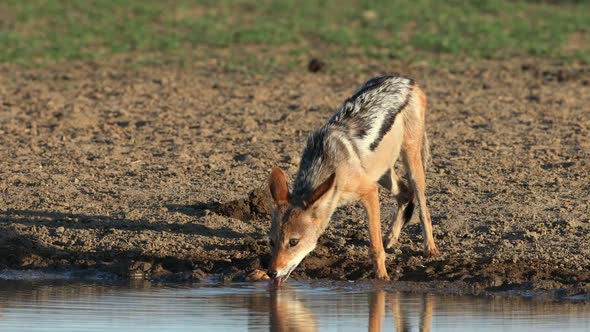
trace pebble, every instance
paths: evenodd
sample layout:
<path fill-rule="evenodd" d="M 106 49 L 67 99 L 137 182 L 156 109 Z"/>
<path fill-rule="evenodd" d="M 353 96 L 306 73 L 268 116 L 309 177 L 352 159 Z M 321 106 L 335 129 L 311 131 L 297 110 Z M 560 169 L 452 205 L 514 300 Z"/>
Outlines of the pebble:
<path fill-rule="evenodd" d="M 254 281 L 269 280 L 270 278 L 265 272 L 258 269 L 255 269 L 255 270 L 251 272 L 246 276 L 245 280 L 248 281 Z"/>
<path fill-rule="evenodd" d="M 205 281 L 207 277 L 207 274 L 202 270 L 198 268 L 194 270 L 193 270 L 191 274 L 191 279 L 194 281 Z"/>
<path fill-rule="evenodd" d="M 497 275 L 493 275 L 491 278 L 490 282 L 490 286 L 495 287 L 499 287 L 503 285 L 504 283 L 504 282 L 501 276 Z"/>
<path fill-rule="evenodd" d="M 311 59 L 308 64 L 308 71 L 316 73 L 322 71 L 326 66 L 325 62 L 322 61 L 314 58 L 315 59 Z"/>

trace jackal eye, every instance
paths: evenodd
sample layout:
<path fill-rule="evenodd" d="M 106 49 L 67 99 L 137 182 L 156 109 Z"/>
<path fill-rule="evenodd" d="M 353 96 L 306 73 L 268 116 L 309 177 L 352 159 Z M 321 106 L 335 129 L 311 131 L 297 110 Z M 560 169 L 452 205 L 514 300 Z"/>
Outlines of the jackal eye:
<path fill-rule="evenodd" d="M 289 242 L 290 247 L 294 247 L 295 246 L 299 243 L 299 239 L 290 239 Z"/>

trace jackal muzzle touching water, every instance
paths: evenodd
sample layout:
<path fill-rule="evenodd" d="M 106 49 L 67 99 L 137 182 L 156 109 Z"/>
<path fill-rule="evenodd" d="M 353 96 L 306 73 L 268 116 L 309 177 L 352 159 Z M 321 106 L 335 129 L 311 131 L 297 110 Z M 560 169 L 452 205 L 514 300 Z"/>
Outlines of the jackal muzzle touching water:
<path fill-rule="evenodd" d="M 428 144 L 425 128 L 426 96 L 413 80 L 397 75 L 374 78 L 368 81 L 352 96 L 345 101 L 324 126 L 310 135 L 306 144 L 292 190 L 289 191 L 285 174 L 278 168 L 273 169 L 270 178 L 270 191 L 274 202 L 270 238 L 273 256 L 267 274 L 278 283 L 287 278 L 304 257 L 314 249 L 320 236 L 325 230 L 334 211 L 338 206 L 360 200 L 367 210 L 370 236 L 370 255 L 373 261 L 376 278 L 388 280 L 381 229 L 378 184 L 388 189 L 397 201 L 397 212 L 386 238 L 386 246 L 390 247 L 396 243 L 403 225 L 409 221 L 417 204 L 420 212 L 420 217 L 424 238 L 424 251 L 427 256 L 440 256 L 433 239 L 431 220 L 425 197 L 425 170 L 428 158 Z M 408 176 L 408 184 L 395 174 L 394 165 L 401 153 Z"/>

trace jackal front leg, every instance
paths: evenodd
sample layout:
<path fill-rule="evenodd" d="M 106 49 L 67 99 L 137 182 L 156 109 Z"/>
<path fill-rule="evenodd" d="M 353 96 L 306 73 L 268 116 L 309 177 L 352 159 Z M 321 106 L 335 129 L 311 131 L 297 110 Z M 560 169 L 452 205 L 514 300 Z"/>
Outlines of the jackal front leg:
<path fill-rule="evenodd" d="M 370 253 L 374 266 L 375 275 L 376 279 L 385 280 L 390 280 L 385 266 L 385 252 L 383 246 L 381 231 L 380 209 L 378 191 L 377 185 L 375 184 L 360 198 L 367 211 L 369 221 Z"/>

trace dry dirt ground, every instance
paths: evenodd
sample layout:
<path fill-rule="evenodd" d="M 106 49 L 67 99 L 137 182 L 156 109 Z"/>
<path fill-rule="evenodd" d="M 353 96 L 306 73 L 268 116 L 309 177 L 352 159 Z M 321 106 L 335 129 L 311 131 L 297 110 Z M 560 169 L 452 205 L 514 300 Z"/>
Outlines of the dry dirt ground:
<path fill-rule="evenodd" d="M 386 72 L 401 72 L 418 80 L 429 98 L 428 127 L 432 153 L 427 196 L 434 225 L 434 235 L 443 256 L 435 259 L 422 258 L 422 237 L 418 223 L 405 227 L 399 244 L 388 252 L 387 266 L 392 279 L 411 282 L 426 281 L 484 290 L 561 290 L 565 294 L 590 293 L 590 82 L 590 68 L 535 60 L 482 62 L 447 70 L 391 65 L 367 68 L 356 75 L 302 72 L 268 76 L 227 73 L 210 65 L 179 68 L 128 68 L 112 65 L 74 64 L 32 69 L 0 64 L 0 268 L 84 269 L 110 271 L 127 276 L 196 281 L 212 274 L 227 280 L 243 280 L 252 269 L 265 269 L 269 256 L 267 237 L 269 228 L 268 205 L 264 188 L 271 166 L 278 165 L 293 177 L 306 134 L 321 125 L 344 99 L 369 77 Z M 303 261 L 292 277 L 298 279 L 358 280 L 371 278 L 366 215 L 360 204 L 338 210 L 317 249 Z M 385 191 L 381 192 L 384 230 L 394 210 L 395 202 Z"/>

